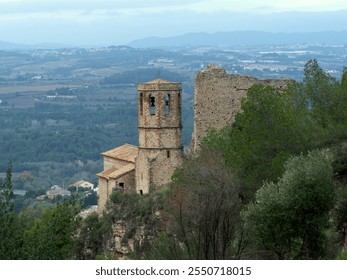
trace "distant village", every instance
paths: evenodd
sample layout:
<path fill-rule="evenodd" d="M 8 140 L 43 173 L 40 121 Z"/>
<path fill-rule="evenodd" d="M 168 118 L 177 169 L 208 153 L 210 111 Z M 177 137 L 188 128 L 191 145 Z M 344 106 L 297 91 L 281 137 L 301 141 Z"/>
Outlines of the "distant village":
<path fill-rule="evenodd" d="M 97 187 L 92 183 L 87 181 L 81 180 L 69 185 L 68 187 L 61 187 L 58 185 L 54 185 L 48 190 L 47 190 L 45 194 L 37 196 L 35 199 L 37 201 L 46 201 L 53 200 L 59 198 L 64 198 L 71 197 L 72 193 L 75 192 L 93 192 L 98 193 L 98 187 Z M 27 192 L 26 190 L 16 189 L 14 191 L 14 195 L 19 196 L 25 196 Z"/>

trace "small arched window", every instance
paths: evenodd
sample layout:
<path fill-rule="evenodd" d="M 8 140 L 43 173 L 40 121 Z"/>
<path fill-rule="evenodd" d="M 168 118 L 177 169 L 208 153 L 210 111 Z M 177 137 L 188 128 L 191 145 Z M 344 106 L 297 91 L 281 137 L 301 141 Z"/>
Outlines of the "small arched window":
<path fill-rule="evenodd" d="M 170 98 L 170 94 L 166 94 L 165 97 L 165 115 L 169 115 L 170 113 L 170 100 L 171 102 Z"/>
<path fill-rule="evenodd" d="M 181 114 L 181 93 L 178 93 L 178 102 L 177 100 L 178 104 L 178 114 Z"/>
<path fill-rule="evenodd" d="M 143 115 L 143 93 L 140 93 L 140 102 L 139 100 L 140 106 L 140 115 Z"/>
<path fill-rule="evenodd" d="M 150 111 L 150 115 L 155 115 L 156 113 L 155 98 L 155 96 L 151 95 L 149 95 L 149 103 Z"/>

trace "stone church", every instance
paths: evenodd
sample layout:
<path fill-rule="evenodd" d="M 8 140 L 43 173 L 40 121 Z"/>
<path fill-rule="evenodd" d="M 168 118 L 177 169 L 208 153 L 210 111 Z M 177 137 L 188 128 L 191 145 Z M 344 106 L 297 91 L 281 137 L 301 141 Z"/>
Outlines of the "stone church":
<path fill-rule="evenodd" d="M 138 85 L 138 123 L 139 147 L 127 144 L 109 151 L 102 153 L 104 160 L 104 171 L 98 174 L 99 180 L 99 199 L 98 208 L 99 214 L 103 211 L 113 189 L 119 189 L 127 193 L 135 193 L 144 194 L 149 192 L 151 188 L 159 188 L 169 183 L 175 168 L 181 165 L 183 160 L 182 129 L 182 95 L 182 84 L 158 79 Z M 255 84 L 271 85 L 281 91 L 287 86 L 290 80 L 286 79 L 278 79 L 260 80 L 254 77 L 228 74 L 225 70 L 217 65 L 209 65 L 206 69 L 198 73 L 195 78 L 194 93 L 194 131 L 192 136 L 191 149 L 192 154 L 198 152 L 202 140 L 205 136 L 209 127 L 219 129 L 233 122 L 237 113 L 241 110 L 241 101 L 246 95 L 248 90 Z"/>
<path fill-rule="evenodd" d="M 124 145 L 103 153 L 104 161 L 104 171 L 96 175 L 99 177 L 99 193 L 98 212 L 100 213 L 104 210 L 109 197 L 114 189 L 118 189 L 128 193 L 133 193 L 144 194 L 149 192 L 151 188 L 159 188 L 169 183 L 175 168 L 181 165 L 183 158 L 182 129 L 182 90 L 181 83 L 171 82 L 159 79 L 138 85 L 138 138 L 139 147 L 128 144 Z"/>

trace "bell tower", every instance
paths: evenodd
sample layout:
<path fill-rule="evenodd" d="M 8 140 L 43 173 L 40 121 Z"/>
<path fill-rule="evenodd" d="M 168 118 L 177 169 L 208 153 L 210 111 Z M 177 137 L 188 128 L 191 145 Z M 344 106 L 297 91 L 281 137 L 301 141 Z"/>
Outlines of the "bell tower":
<path fill-rule="evenodd" d="M 181 91 L 182 93 L 181 83 L 170 82 L 164 80 L 159 79 L 138 85 L 138 124 L 139 146 L 138 155 L 136 159 L 136 191 L 140 194 L 148 193 L 152 187 L 159 188 L 169 183 L 175 168 L 181 165 L 183 158 L 182 129 L 182 116 Z"/>

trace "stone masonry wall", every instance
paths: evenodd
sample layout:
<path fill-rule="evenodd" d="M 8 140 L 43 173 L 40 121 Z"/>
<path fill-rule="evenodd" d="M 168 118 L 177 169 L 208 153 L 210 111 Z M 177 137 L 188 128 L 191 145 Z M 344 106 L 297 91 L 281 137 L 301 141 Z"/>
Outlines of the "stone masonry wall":
<path fill-rule="evenodd" d="M 127 165 L 129 162 L 122 160 L 121 160 L 114 158 L 104 156 L 104 170 L 109 170 L 107 169 L 115 168 L 119 169 Z"/>
<path fill-rule="evenodd" d="M 135 185 L 135 171 L 130 171 L 132 172 L 127 173 L 123 176 L 116 179 L 111 179 L 113 178 L 108 179 L 102 178 L 99 177 L 99 191 L 98 208 L 98 212 L 101 213 L 106 209 L 107 202 L 109 201 L 111 195 L 113 190 L 116 188 L 120 188 L 118 183 L 123 183 L 124 185 L 124 192 L 127 193 L 134 193 L 136 192 Z"/>
<path fill-rule="evenodd" d="M 248 90 L 255 84 L 273 85 L 280 90 L 284 89 L 290 81 L 289 79 L 260 80 L 254 77 L 250 76 L 230 75 L 222 68 L 217 65 L 209 65 L 206 69 L 198 73 L 195 78 L 194 113 L 194 130 L 192 138 L 191 151 L 196 153 L 198 150 L 202 140 L 206 135 L 208 128 L 212 127 L 218 130 L 231 123 L 234 122 L 236 114 L 241 110 L 241 101 L 246 95 Z"/>

